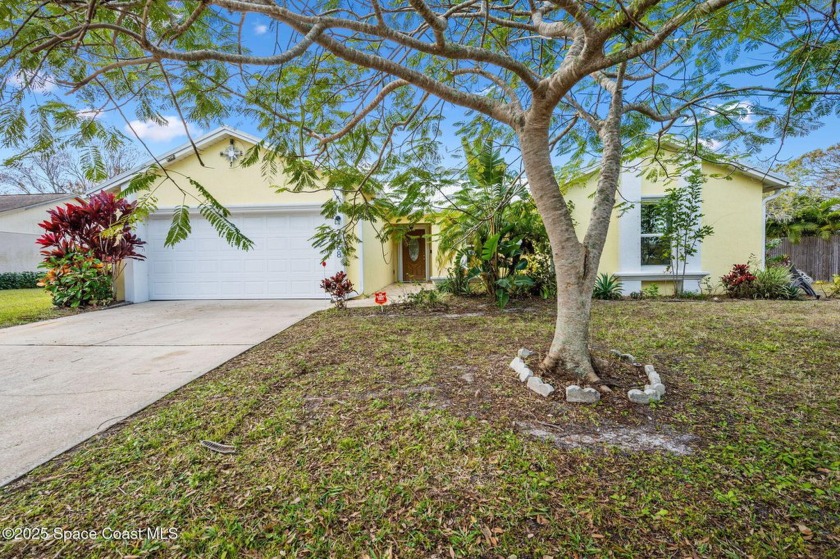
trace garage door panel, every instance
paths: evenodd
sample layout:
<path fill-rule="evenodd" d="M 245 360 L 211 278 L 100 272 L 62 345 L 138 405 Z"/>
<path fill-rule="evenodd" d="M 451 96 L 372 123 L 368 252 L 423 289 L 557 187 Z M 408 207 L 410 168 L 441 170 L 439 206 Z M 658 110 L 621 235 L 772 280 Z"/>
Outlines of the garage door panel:
<path fill-rule="evenodd" d="M 320 265 L 322 260 L 317 250 L 312 247 L 310 240 L 318 226 L 325 222 L 318 212 L 293 213 L 280 211 L 261 214 L 232 214 L 232 221 L 255 243 L 252 251 L 242 251 L 228 245 L 204 218 L 192 216 L 192 234 L 173 248 L 163 246 L 171 222 L 167 217 L 150 219 L 147 229 L 147 254 L 150 295 L 151 299 L 274 298 L 326 298 L 318 285 L 326 273 L 333 274 L 341 268 L 335 258 L 329 261 L 326 270 Z"/>
<path fill-rule="evenodd" d="M 288 212 L 276 211 L 263 214 L 232 214 L 232 221 L 255 243 L 251 251 L 242 251 L 232 247 L 222 240 L 210 224 L 199 216 L 192 216 L 192 234 L 173 248 L 163 246 L 170 223 L 167 216 L 151 219 L 146 230 L 150 295 L 152 299 L 326 298 L 319 285 L 325 273 L 333 274 L 341 268 L 335 258 L 329 261 L 326 270 L 321 266 L 321 256 L 311 245 L 310 239 L 325 219 L 317 212 Z"/>

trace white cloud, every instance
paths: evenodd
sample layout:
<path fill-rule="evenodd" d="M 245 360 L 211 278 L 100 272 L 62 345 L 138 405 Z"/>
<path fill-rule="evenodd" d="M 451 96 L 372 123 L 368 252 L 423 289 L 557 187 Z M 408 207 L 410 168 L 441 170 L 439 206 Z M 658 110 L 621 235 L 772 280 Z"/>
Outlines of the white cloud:
<path fill-rule="evenodd" d="M 146 122 L 138 120 L 131 121 L 130 124 L 125 126 L 126 132 L 131 133 L 132 129 L 140 139 L 158 142 L 165 142 L 179 137 L 186 136 L 186 132 L 183 121 L 174 116 L 163 116 L 167 124 L 161 125 L 155 122 Z M 198 134 L 201 130 L 188 122 L 187 126 L 191 135 Z"/>
<path fill-rule="evenodd" d="M 721 141 L 713 139 L 700 139 L 699 142 L 701 144 L 709 150 L 716 151 L 723 146 L 724 143 Z"/>
<path fill-rule="evenodd" d="M 755 122 L 755 116 L 753 110 L 753 105 L 748 102 L 738 102 L 732 105 L 732 109 L 740 114 L 738 120 L 744 123 L 751 123 Z"/>
<path fill-rule="evenodd" d="M 268 26 L 264 24 L 258 24 L 254 26 L 254 33 L 257 35 L 262 35 L 268 32 Z"/>
<path fill-rule="evenodd" d="M 20 71 L 9 78 L 8 80 L 11 84 L 20 89 L 28 86 L 34 93 L 47 93 L 52 91 L 57 87 L 51 75 L 33 74 L 32 72 Z"/>

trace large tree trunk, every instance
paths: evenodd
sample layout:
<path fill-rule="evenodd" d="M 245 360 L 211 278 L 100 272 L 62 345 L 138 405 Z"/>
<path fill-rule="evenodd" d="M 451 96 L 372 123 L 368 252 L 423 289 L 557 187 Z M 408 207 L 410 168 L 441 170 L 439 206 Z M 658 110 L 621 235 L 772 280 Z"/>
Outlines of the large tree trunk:
<path fill-rule="evenodd" d="M 597 382 L 598 378 L 593 369 L 589 349 L 589 336 L 591 297 L 595 274 L 589 267 L 588 251 L 579 240 L 575 231 L 573 221 L 556 179 L 554 169 L 551 161 L 548 126 L 542 122 L 529 120 L 524 123 L 519 135 L 525 173 L 537 208 L 543 219 L 550 242 L 557 283 L 557 314 L 554 336 L 548 353 L 543 362 L 543 367 L 547 372 L 572 373 L 576 378 L 591 382 Z"/>
<path fill-rule="evenodd" d="M 554 336 L 549 351 L 542 364 L 546 371 L 571 373 L 578 379 L 593 383 L 600 381 L 594 370 L 589 349 L 589 334 L 592 293 L 615 202 L 621 168 L 622 149 L 620 131 L 622 108 L 622 83 L 625 65 L 621 65 L 612 94 L 612 99 L 607 119 L 596 124 L 603 146 L 600 169 L 590 221 L 583 242 L 578 239 L 570 212 L 560 190 L 552 163 L 549 130 L 551 111 L 541 110 L 537 103 L 522 124 L 519 133 L 525 173 L 537 208 L 543 219 L 550 242 L 557 283 L 557 313 Z"/>

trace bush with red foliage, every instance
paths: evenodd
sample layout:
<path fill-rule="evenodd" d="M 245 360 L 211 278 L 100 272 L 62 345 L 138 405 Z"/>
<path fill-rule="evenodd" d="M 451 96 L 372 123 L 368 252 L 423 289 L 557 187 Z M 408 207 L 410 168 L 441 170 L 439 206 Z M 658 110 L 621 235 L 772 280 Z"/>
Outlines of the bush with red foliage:
<path fill-rule="evenodd" d="M 735 264 L 729 274 L 722 276 L 721 281 L 730 297 L 737 298 L 748 298 L 754 295 L 755 288 L 754 283 L 757 278 L 750 271 L 749 264 Z"/>
<path fill-rule="evenodd" d="M 321 281 L 320 287 L 329 294 L 331 299 L 337 308 L 344 308 L 346 299 L 354 290 L 353 284 L 347 277 L 345 272 L 339 271 L 334 275 Z"/>
<path fill-rule="evenodd" d="M 136 251 L 145 243 L 131 231 L 131 216 L 137 205 L 106 192 L 94 194 L 89 200 L 76 199 L 76 203 L 70 203 L 56 208 L 48 212 L 50 218 L 38 225 L 46 232 L 35 241 L 42 247 L 41 253 L 45 258 L 40 267 L 48 270 L 40 284 L 51 293 L 54 304 L 58 306 L 82 306 L 106 303 L 113 299 L 115 280 L 122 268 L 121 263 L 126 259 L 144 259 L 143 255 Z"/>
<path fill-rule="evenodd" d="M 38 225 L 46 231 L 36 242 L 43 247 L 40 253 L 49 258 L 62 258 L 71 253 L 92 254 L 94 258 L 114 268 L 125 259 L 144 259 L 143 255 L 137 252 L 138 247 L 146 244 L 131 231 L 130 217 L 137 205 L 107 192 L 101 192 L 91 196 L 89 200 L 76 199 L 76 203 L 70 203 L 48 211 L 50 219 Z"/>

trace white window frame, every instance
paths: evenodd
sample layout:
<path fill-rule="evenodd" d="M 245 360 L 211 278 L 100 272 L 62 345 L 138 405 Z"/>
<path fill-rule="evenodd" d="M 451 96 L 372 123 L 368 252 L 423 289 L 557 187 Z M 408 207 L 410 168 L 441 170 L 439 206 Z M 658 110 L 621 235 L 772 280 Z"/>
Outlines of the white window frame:
<path fill-rule="evenodd" d="M 645 205 L 654 205 L 659 203 L 659 202 L 666 197 L 659 195 L 652 196 L 645 196 L 641 199 L 639 211 L 640 249 L 638 255 L 639 261 L 639 265 L 642 270 L 666 270 L 669 265 L 668 263 L 660 264 L 645 264 L 642 260 L 641 239 L 648 238 L 659 238 L 663 236 L 663 233 L 644 233 L 642 229 L 642 207 Z"/>

